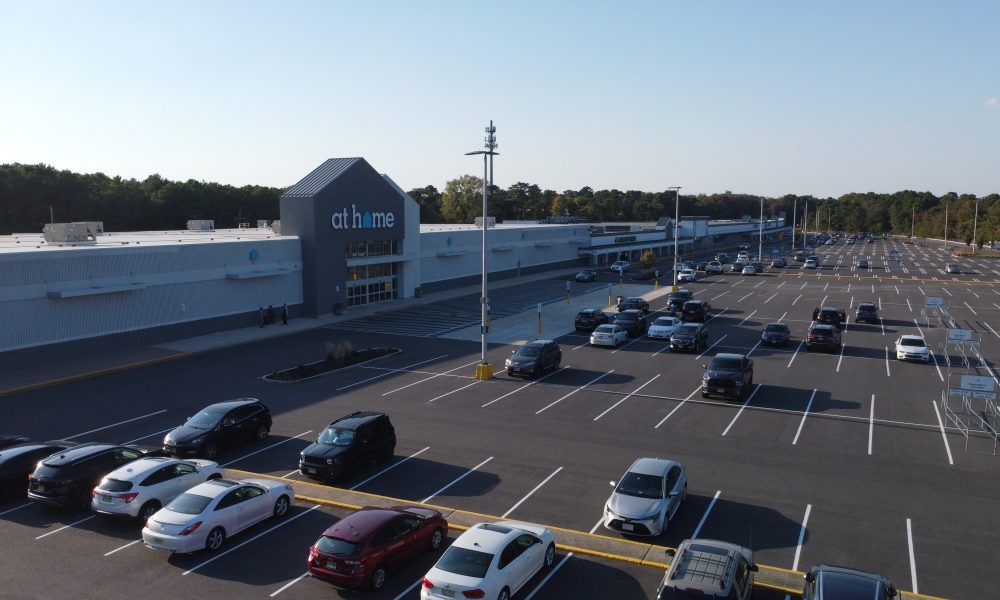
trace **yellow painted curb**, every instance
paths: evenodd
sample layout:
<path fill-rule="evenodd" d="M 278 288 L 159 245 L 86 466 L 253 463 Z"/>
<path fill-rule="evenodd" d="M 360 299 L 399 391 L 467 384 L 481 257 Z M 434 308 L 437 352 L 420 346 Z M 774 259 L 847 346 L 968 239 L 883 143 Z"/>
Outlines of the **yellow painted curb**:
<path fill-rule="evenodd" d="M 755 579 L 753 587 L 780 592 L 795 596 L 802 597 L 802 589 L 793 589 L 759 582 Z"/>
<path fill-rule="evenodd" d="M 192 352 L 183 352 L 175 354 L 102 369 L 35 383 L 2 390 L 0 390 L 0 397 L 24 392 L 69 382 L 110 374 L 121 371 L 137 368 L 190 356 Z"/>

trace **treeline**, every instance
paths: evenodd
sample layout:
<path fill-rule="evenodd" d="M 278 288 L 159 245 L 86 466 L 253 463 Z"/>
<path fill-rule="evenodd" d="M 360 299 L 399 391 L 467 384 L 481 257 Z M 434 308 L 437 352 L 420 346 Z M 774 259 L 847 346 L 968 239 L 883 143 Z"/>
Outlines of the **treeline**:
<path fill-rule="evenodd" d="M 183 229 L 189 219 L 214 219 L 218 228 L 236 227 L 241 221 L 255 225 L 257 219 L 278 220 L 281 188 L 258 186 L 236 187 L 203 181 L 171 181 L 154 174 L 141 181 L 99 174 L 79 174 L 45 165 L 0 164 L 0 235 L 15 232 L 39 232 L 52 214 L 57 222 L 101 220 L 108 231 L 127 231 Z M 937 196 L 928 192 L 902 191 L 891 194 L 853 193 L 834 198 L 788 195 L 777 198 L 763 198 L 765 217 L 784 213 L 790 222 L 794 207 L 800 225 L 808 203 L 808 229 L 910 234 L 912 225 L 915 237 L 944 237 L 947 209 L 948 239 L 972 242 L 975 208 L 979 204 L 977 239 L 982 242 L 1000 240 L 1000 194 L 983 197 L 953 193 Z M 594 222 L 649 222 L 674 215 L 675 194 L 672 190 L 653 192 L 583 189 L 558 192 L 520 181 L 506 188 L 491 188 L 489 211 L 498 221 L 531 220 L 570 216 Z M 482 179 L 467 174 L 448 182 L 442 192 L 432 185 L 413 189 L 408 192 L 421 206 L 422 223 L 470 223 L 481 213 Z M 704 216 L 714 219 L 737 219 L 760 214 L 761 196 L 729 192 L 680 196 L 681 216 Z"/>

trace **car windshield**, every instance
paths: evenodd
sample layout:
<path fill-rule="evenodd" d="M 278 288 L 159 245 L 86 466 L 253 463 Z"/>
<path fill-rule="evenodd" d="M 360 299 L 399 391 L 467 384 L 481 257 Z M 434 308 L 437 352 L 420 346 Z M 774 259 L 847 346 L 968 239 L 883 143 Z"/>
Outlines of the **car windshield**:
<path fill-rule="evenodd" d="M 629 472 L 623 478 L 616 488 L 616 492 L 625 495 L 646 498 L 662 498 L 663 477 L 659 476 Z"/>
<path fill-rule="evenodd" d="M 212 498 L 196 494 L 188 493 L 183 493 L 168 504 L 165 508 L 177 513 L 193 515 L 200 514 L 212 500 Z"/>
<path fill-rule="evenodd" d="M 654 321 L 654 325 L 667 327 L 674 326 L 675 322 L 674 318 L 670 317 L 659 317 Z"/>
<path fill-rule="evenodd" d="M 318 437 L 317 442 L 321 444 L 337 446 L 348 446 L 355 440 L 355 431 L 331 426 L 325 429 Z"/>
<path fill-rule="evenodd" d="M 452 545 L 444 554 L 435 566 L 441 570 L 472 578 L 481 579 L 485 577 L 494 556 L 488 553 L 459 547 Z"/>
<path fill-rule="evenodd" d="M 611 325 L 601 325 L 596 328 L 595 332 L 606 333 L 611 333 L 614 331 L 614 327 Z"/>
<path fill-rule="evenodd" d="M 201 411 L 186 421 L 185 426 L 195 428 L 209 430 L 214 428 L 220 422 L 222 414 L 218 413 L 213 413 L 205 411 Z"/>
<path fill-rule="evenodd" d="M 924 347 L 925 343 L 923 339 L 917 338 L 904 338 L 901 343 L 905 346 L 920 347 Z"/>
<path fill-rule="evenodd" d="M 871 304 L 861 304 L 858 308 L 859 311 L 873 311 L 876 309 L 875 305 Z"/>
<path fill-rule="evenodd" d="M 355 556 L 359 554 L 359 544 L 328 536 L 322 536 L 315 544 L 316 549 L 324 554 L 338 556 Z"/>
<path fill-rule="evenodd" d="M 519 357 L 535 357 L 539 356 L 540 352 L 538 347 L 534 346 L 523 346 L 518 349 L 515 355 Z"/>
<path fill-rule="evenodd" d="M 739 370 L 741 366 L 742 360 L 738 358 L 723 358 L 717 357 L 710 363 L 710 369 L 715 370 Z"/>
<path fill-rule="evenodd" d="M 616 317 L 616 322 L 628 322 L 636 320 L 635 314 L 625 313 L 621 313 Z"/>
<path fill-rule="evenodd" d="M 684 325 L 677 330 L 677 333 L 684 335 L 694 335 L 697 333 L 698 327 L 697 325 Z"/>
<path fill-rule="evenodd" d="M 786 327 L 781 324 L 768 324 L 764 330 L 768 332 L 778 333 L 782 333 L 786 331 Z"/>

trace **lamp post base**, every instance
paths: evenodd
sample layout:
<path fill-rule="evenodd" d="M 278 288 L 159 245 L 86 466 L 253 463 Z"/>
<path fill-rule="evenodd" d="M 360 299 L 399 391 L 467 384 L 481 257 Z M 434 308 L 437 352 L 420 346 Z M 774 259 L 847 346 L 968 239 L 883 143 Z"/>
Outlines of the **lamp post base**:
<path fill-rule="evenodd" d="M 481 363 L 476 365 L 475 379 L 480 380 L 489 380 L 493 378 L 493 369 L 491 364 L 487 363 Z"/>

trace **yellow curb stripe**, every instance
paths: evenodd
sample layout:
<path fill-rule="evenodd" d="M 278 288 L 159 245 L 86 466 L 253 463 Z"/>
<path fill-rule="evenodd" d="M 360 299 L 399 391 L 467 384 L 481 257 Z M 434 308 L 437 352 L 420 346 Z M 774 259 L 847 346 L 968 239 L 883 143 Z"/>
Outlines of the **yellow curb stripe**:
<path fill-rule="evenodd" d="M 753 587 L 780 592 L 795 596 L 802 597 L 802 589 L 793 589 L 760 582 L 755 579 Z"/>
<path fill-rule="evenodd" d="M 182 352 L 170 355 L 107 368 L 63 377 L 36 383 L 0 390 L 0 397 L 6 396 L 84 379 L 106 375 L 121 371 L 142 367 L 190 356 L 192 352 Z"/>

